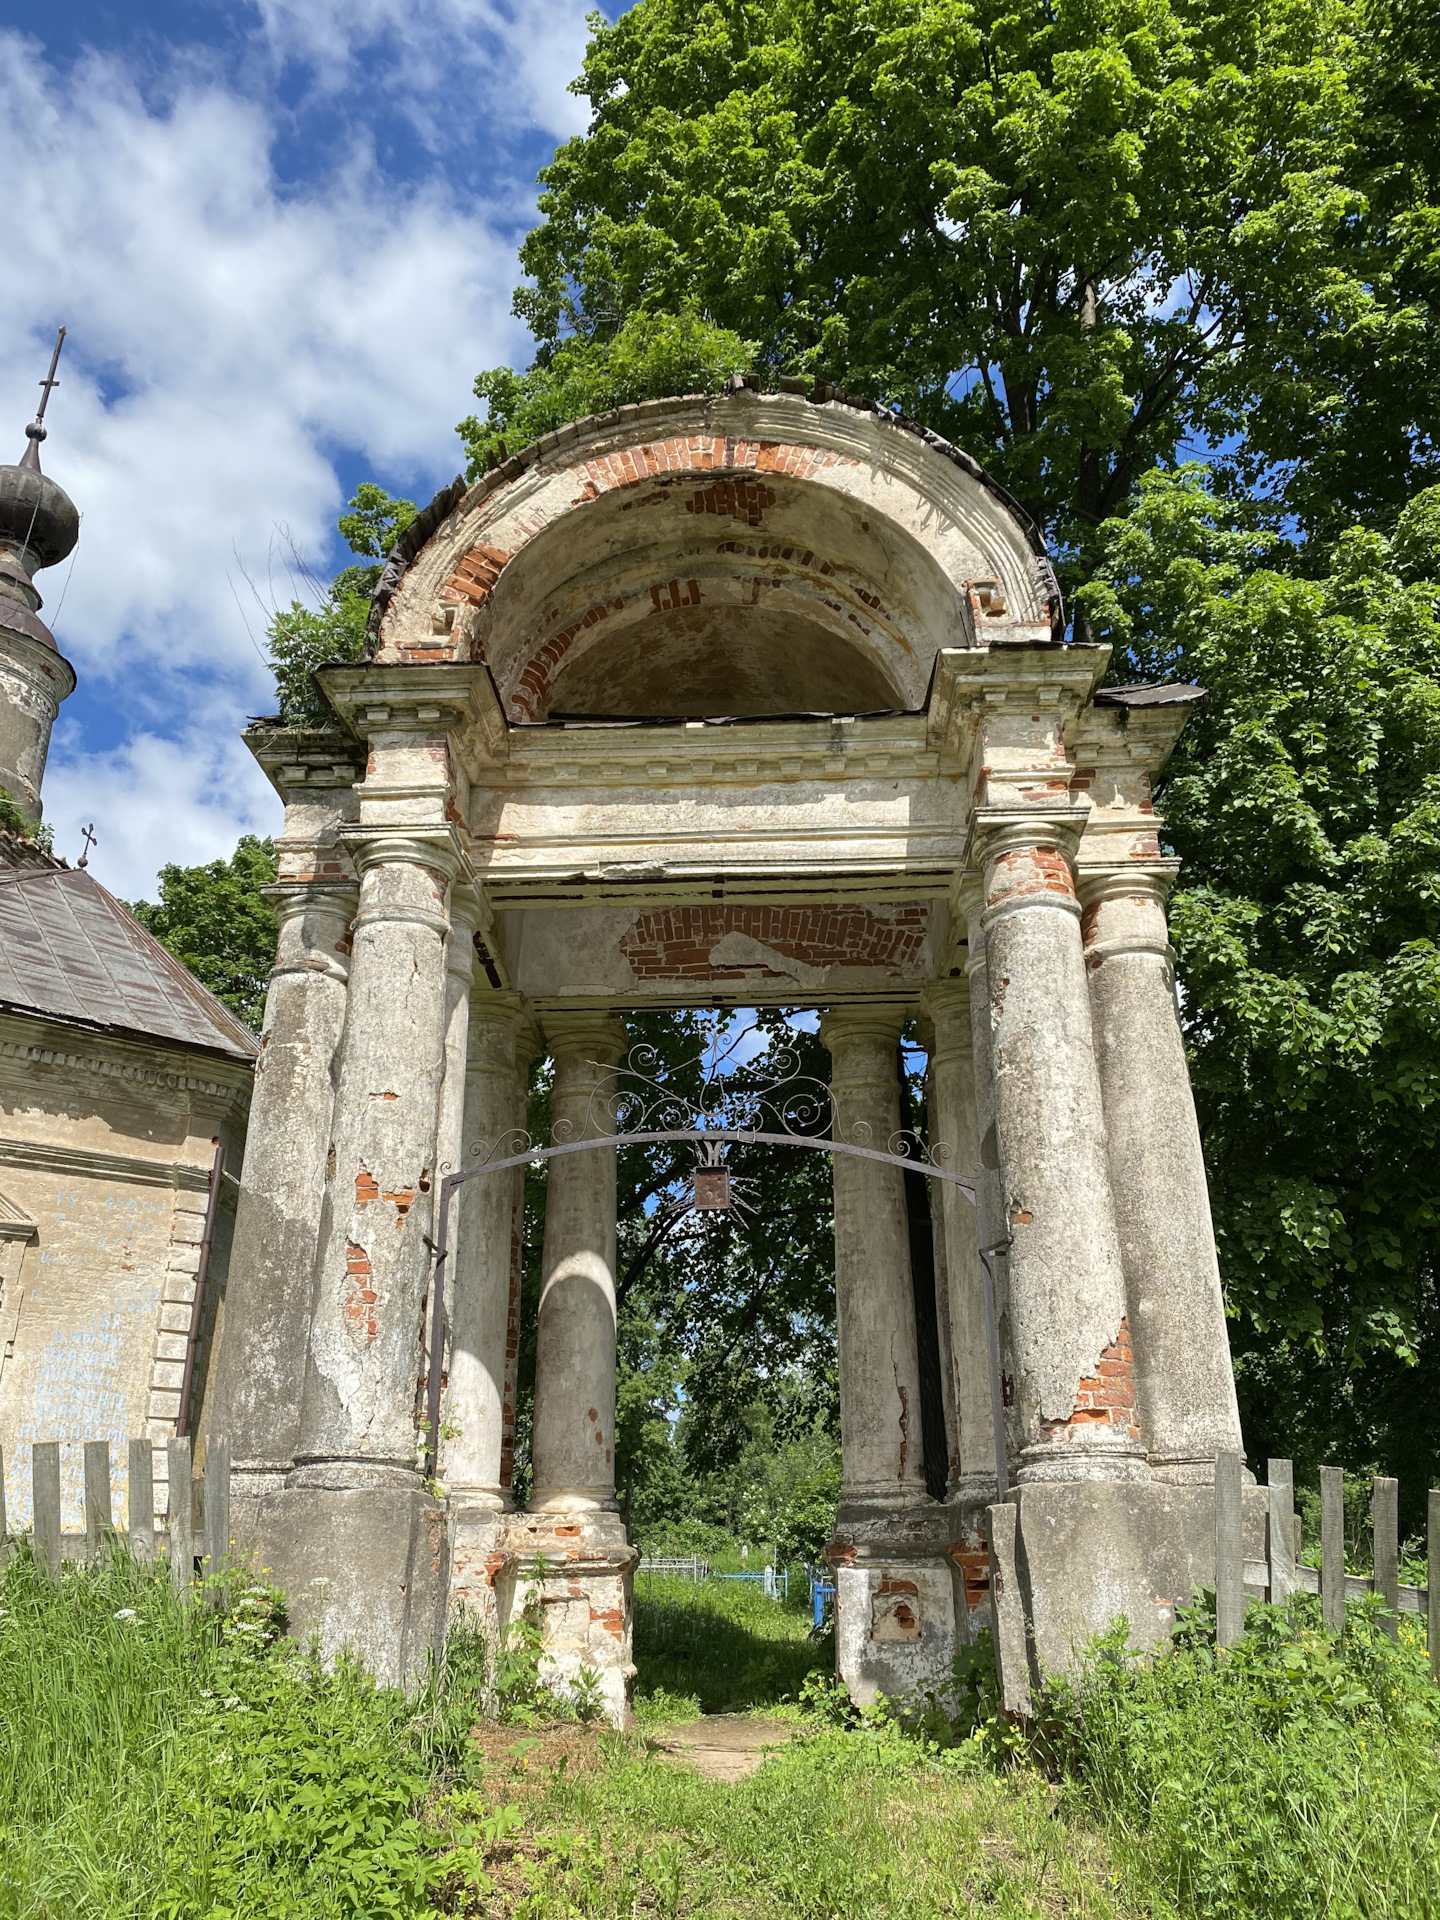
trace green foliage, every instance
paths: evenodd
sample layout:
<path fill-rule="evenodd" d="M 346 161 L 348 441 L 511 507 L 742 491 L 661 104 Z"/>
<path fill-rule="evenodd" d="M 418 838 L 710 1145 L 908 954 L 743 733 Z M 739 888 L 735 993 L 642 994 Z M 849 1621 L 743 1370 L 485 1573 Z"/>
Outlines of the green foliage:
<path fill-rule="evenodd" d="M 1077 1684 L 1050 1686 L 1042 1709 L 1071 1801 L 1108 1824 L 1135 1887 L 1164 1891 L 1183 1915 L 1218 1920 L 1300 1920 L 1303 1915 L 1424 1917 L 1440 1904 L 1440 1852 L 1434 1844 L 1440 1810 L 1440 1706 L 1418 1638 L 1391 1643 L 1374 1608 L 1351 1606 L 1343 1643 L 1320 1627 L 1317 1600 L 1300 1595 L 1283 1608 L 1253 1607 L 1242 1642 L 1217 1654 L 1212 1609 L 1187 1616 L 1171 1650 L 1147 1660 L 1125 1651 L 1123 1629 L 1110 1636 Z"/>
<path fill-rule="evenodd" d="M 1252 468 L 1323 519 L 1329 503 L 1299 473 L 1307 459 L 1361 502 L 1367 468 L 1403 491 L 1434 457 L 1403 391 L 1422 347 L 1426 377 L 1438 363 L 1411 296 L 1430 292 L 1426 184 L 1407 119 L 1415 86 L 1395 52 L 1401 9 L 1371 8 L 1363 29 L 1344 0 L 1248 0 L 1205 10 L 1170 0 L 1106 0 L 1088 7 L 993 0 L 886 0 L 858 11 L 848 0 L 644 0 L 595 32 L 576 89 L 591 101 L 592 123 L 543 170 L 542 220 L 521 249 L 530 284 L 515 299 L 547 353 L 566 336 L 691 307 L 758 344 L 765 367 L 813 374 L 889 400 L 983 457 L 1067 548 L 1125 503 L 1139 475 L 1195 434 L 1215 441 L 1244 428 Z M 1371 119 L 1381 93 L 1393 103 L 1382 130 Z M 1413 263 L 1408 279 L 1394 271 L 1399 246 Z"/>
<path fill-rule="evenodd" d="M 338 531 L 355 554 L 377 560 L 387 557 L 402 533 L 413 523 L 418 510 L 415 503 L 403 498 L 393 498 L 376 483 L 361 482 L 346 511 L 338 520 Z"/>
<path fill-rule="evenodd" d="M 374 482 L 362 482 L 337 527 L 354 553 L 374 563 L 343 568 L 321 595 L 318 609 L 294 600 L 288 608 L 276 609 L 267 626 L 268 660 L 275 679 L 281 719 L 290 727 L 327 728 L 335 726 L 333 712 L 313 681 L 313 671 L 322 665 L 355 663 L 364 659 L 370 598 L 381 574 L 380 563 L 415 518 L 418 507 L 408 499 L 394 498 Z"/>
<path fill-rule="evenodd" d="M 636 1576 L 634 1630 L 637 1702 L 653 1696 L 696 1699 L 702 1712 L 734 1712 L 794 1700 L 826 1655 L 812 1638 L 804 1583 L 794 1580 L 788 1604 L 766 1596 L 760 1582 L 711 1579 L 699 1583 L 641 1572 Z"/>
<path fill-rule="evenodd" d="M 0 785 L 0 829 L 14 834 L 33 843 L 47 854 L 53 852 L 53 834 L 49 825 L 33 821 L 21 811 L 9 789 Z"/>
<path fill-rule="evenodd" d="M 1103 580 L 1086 594 L 1093 621 L 1128 652 L 1127 672 L 1198 680 L 1211 694 L 1182 737 L 1163 796 L 1168 836 L 1185 863 L 1170 914 L 1223 1271 L 1255 1442 L 1286 1437 L 1273 1451 L 1312 1456 L 1342 1435 L 1351 1465 L 1382 1457 L 1417 1499 L 1434 1474 L 1436 1435 L 1428 1417 L 1440 1368 L 1437 1239 L 1440 1214 L 1440 736 L 1440 488 L 1420 494 L 1399 518 L 1393 540 L 1355 530 L 1307 560 L 1315 578 L 1275 570 L 1276 545 L 1245 508 L 1216 497 L 1200 467 L 1146 476 L 1132 514 L 1106 528 Z"/>
<path fill-rule="evenodd" d="M 334 663 L 353 664 L 364 659 L 370 587 L 358 592 L 341 585 L 348 575 L 341 574 L 317 611 L 296 601 L 284 609 L 277 609 L 267 628 L 268 657 L 276 686 L 280 717 L 286 725 L 303 728 L 334 727 L 334 713 L 313 681 L 314 668 Z M 362 570 L 349 568 L 351 577 Z"/>
<path fill-rule="evenodd" d="M 237 1582 L 232 1611 L 224 1617 L 174 1599 L 165 1568 L 144 1571 L 119 1554 L 98 1569 L 71 1569 L 55 1584 L 23 1552 L 10 1564 L 0 1593 L 0 1915 L 25 1920 L 63 1914 L 70 1920 L 306 1920 L 431 1915 L 441 1889 L 486 1885 L 485 1854 L 515 1823 L 507 1809 L 484 1807 L 467 1781 L 476 1701 L 462 1687 L 431 1685 L 416 1702 L 380 1688 L 344 1661 L 330 1674 L 277 1631 L 277 1594 Z"/>
<path fill-rule="evenodd" d="M 649 311 L 631 315 L 617 325 L 600 324 L 547 345 L 533 367 L 523 375 L 505 367 L 483 371 L 473 383 L 476 398 L 488 403 L 485 420 L 469 415 L 456 427 L 468 454 L 468 476 L 473 479 L 539 437 L 577 418 L 650 398 L 717 391 L 731 374 L 754 365 L 755 344 L 711 323 L 691 303 L 683 303 L 675 313 Z"/>
<path fill-rule="evenodd" d="M 230 858 L 187 868 L 172 863 L 160 868 L 158 903 L 131 902 L 131 911 L 202 983 L 257 1033 L 261 1027 L 268 976 L 274 961 L 277 922 L 262 890 L 274 883 L 278 868 L 273 842 L 245 834 Z"/>

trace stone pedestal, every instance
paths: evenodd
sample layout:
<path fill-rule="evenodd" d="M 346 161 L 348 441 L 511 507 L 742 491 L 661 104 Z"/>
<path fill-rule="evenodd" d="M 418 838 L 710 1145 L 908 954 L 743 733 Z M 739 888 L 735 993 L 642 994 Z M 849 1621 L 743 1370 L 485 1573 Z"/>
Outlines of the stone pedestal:
<path fill-rule="evenodd" d="M 332 1118 L 334 1061 L 344 1019 L 355 889 L 330 882 L 303 882 L 272 890 L 279 925 L 276 964 L 271 974 L 235 1223 L 212 1431 L 231 1441 L 231 1525 L 241 1552 L 260 1546 L 255 1534 L 257 1502 L 280 1489 L 294 1464 L 310 1321 L 310 1290 Z"/>
<path fill-rule="evenodd" d="M 949 1673 L 956 1633 L 955 1581 L 949 1557 L 950 1515 L 927 1494 L 920 1423 L 918 1367 L 903 1173 L 900 1168 L 839 1153 L 833 1157 L 837 1318 L 843 1478 L 835 1535 L 827 1556 L 836 1572 L 837 1669 L 859 1704 L 941 1682 Z M 903 1016 L 894 1009 L 861 1008 L 828 1012 L 821 1021 L 821 1042 L 830 1050 L 837 1139 L 888 1153 L 899 1128 L 896 1052 Z"/>
<path fill-rule="evenodd" d="M 1096 1636 L 1122 1617 L 1128 1622 L 1130 1643 L 1141 1648 L 1159 1647 L 1173 1630 L 1176 1606 L 1187 1605 L 1215 1581 L 1215 1519 L 1213 1486 L 1090 1480 L 1069 1483 L 1045 1482 L 1023 1485 L 1011 1495 L 1018 1509 L 1017 1563 L 1036 1674 L 1074 1672 Z M 1265 1559 L 1267 1489 L 1251 1487 L 1244 1494 L 1245 1558 Z"/>
<path fill-rule="evenodd" d="M 1127 1295 L 1112 1198 L 1073 867 L 1083 814 L 1033 815 L 986 809 L 977 814 L 976 846 L 985 872 L 986 906 L 983 914 L 999 1168 L 1009 1250 L 1009 1318 L 1020 1451 L 1018 1481 L 1149 1478 L 1135 1409 Z"/>
<path fill-rule="evenodd" d="M 1156 1477 L 1172 1482 L 1213 1481 L 1216 1453 L 1243 1449 L 1203 1158 L 1177 1012 L 1164 904 L 1172 871 L 1158 868 L 1081 874 L 1084 942 L 1113 1194 L 1126 1282 L 1140 1422 Z"/>
<path fill-rule="evenodd" d="M 505 1534 L 511 1562 L 502 1577 L 509 1585 L 500 1597 L 508 1601 L 510 1620 L 529 1610 L 539 1621 L 542 1639 L 541 1678 L 556 1691 L 567 1692 L 593 1675 L 608 1719 L 617 1727 L 625 1724 L 635 1669 L 632 1656 L 633 1572 L 641 1556 L 631 1544 L 618 1512 L 587 1511 L 570 1513 L 532 1511 L 511 1516 Z"/>
<path fill-rule="evenodd" d="M 295 1465 L 283 1492 L 263 1504 L 268 1560 L 288 1594 L 292 1631 L 317 1634 L 327 1657 L 351 1645 L 381 1681 L 409 1683 L 424 1650 L 433 1645 L 445 1588 L 445 1538 L 439 1507 L 423 1485 L 418 1460 L 417 1402 L 430 1263 L 428 1252 L 445 1042 L 447 893 L 454 862 L 448 831 L 366 829 L 347 834 L 362 874 L 312 1293 L 312 1320 Z"/>

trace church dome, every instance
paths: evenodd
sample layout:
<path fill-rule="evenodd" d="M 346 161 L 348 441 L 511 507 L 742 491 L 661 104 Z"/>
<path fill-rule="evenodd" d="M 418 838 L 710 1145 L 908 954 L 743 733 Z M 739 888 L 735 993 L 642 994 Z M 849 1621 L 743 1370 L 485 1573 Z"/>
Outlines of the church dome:
<path fill-rule="evenodd" d="M 78 541 L 80 526 L 78 510 L 62 487 L 39 469 L 38 440 L 31 439 L 21 463 L 0 465 L 0 544 L 18 552 L 29 573 L 56 565 L 70 554 Z"/>

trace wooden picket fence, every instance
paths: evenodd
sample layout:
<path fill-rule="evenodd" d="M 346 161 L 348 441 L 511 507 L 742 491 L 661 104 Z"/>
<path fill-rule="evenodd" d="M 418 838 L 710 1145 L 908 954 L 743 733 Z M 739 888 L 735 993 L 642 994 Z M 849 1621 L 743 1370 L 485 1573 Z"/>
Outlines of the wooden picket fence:
<path fill-rule="evenodd" d="M 207 1447 L 204 1469 L 203 1531 L 199 1543 L 194 1539 L 191 1441 L 184 1437 L 166 1441 L 170 1510 L 163 1528 L 154 1521 L 154 1446 L 148 1438 L 128 1441 L 127 1523 L 123 1531 L 114 1523 L 110 1441 L 83 1442 L 83 1533 L 62 1532 L 61 1442 L 35 1442 L 32 1449 L 32 1511 L 31 1549 L 36 1562 L 58 1580 L 64 1562 L 97 1562 L 123 1544 L 138 1563 L 151 1566 L 163 1553 L 168 1556 L 172 1584 L 178 1594 L 187 1592 L 196 1579 L 222 1570 L 229 1553 L 230 1453 L 228 1440 L 212 1440 Z M 0 1455 L 0 1567 L 8 1561 L 13 1545 L 6 1523 L 4 1459 Z M 211 1605 L 223 1606 L 223 1589 L 216 1584 L 206 1589 Z"/>
<path fill-rule="evenodd" d="M 1390 1636 L 1398 1637 L 1398 1617 L 1403 1611 L 1425 1616 L 1431 1674 L 1440 1682 L 1440 1489 L 1429 1490 L 1427 1517 L 1427 1586 L 1404 1585 L 1399 1581 L 1398 1480 L 1377 1476 L 1372 1483 L 1373 1576 L 1347 1574 L 1344 1565 L 1344 1475 L 1338 1467 L 1321 1468 L 1321 1566 L 1315 1568 L 1300 1561 L 1300 1524 L 1294 1508 L 1293 1462 L 1278 1459 L 1267 1462 L 1266 1559 L 1257 1562 L 1244 1558 L 1242 1459 L 1237 1453 L 1221 1453 L 1216 1465 L 1216 1637 L 1220 1645 L 1233 1645 L 1243 1633 L 1246 1606 L 1254 1599 L 1282 1601 L 1298 1590 L 1320 1595 L 1325 1624 L 1337 1633 L 1344 1628 L 1346 1602 L 1376 1593 L 1383 1602 Z"/>

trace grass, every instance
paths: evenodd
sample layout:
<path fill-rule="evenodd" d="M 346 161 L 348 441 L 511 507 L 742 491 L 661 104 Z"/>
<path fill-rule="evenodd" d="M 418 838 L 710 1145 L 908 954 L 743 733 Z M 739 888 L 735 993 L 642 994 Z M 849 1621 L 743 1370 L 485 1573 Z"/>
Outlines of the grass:
<path fill-rule="evenodd" d="M 415 1700 L 376 1688 L 352 1666 L 328 1674 L 277 1632 L 273 1595 L 249 1588 L 225 1617 L 174 1601 L 164 1577 L 116 1560 L 51 1582 L 21 1553 L 0 1581 L 0 1920 L 421 1920 L 439 1913 L 549 1920 L 769 1920 L 932 1920 L 965 1914 L 1143 1920 L 1435 1920 L 1440 1914 L 1440 1705 L 1414 1621 L 1391 1643 L 1373 1606 L 1352 1607 L 1343 1644 L 1324 1632 L 1311 1597 L 1253 1611 L 1241 1646 L 1217 1655 L 1210 1616 L 1191 1613 L 1171 1652 L 1142 1661 L 1113 1636 L 1076 1683 L 1046 1688 L 1038 1723 L 1024 1732 L 991 1715 L 932 1740 L 883 1715 L 853 1716 L 815 1679 L 826 1658 L 803 1613 L 746 1588 L 656 1582 L 637 1602 L 640 1725 L 627 1735 L 556 1719 L 516 1659 L 512 1726 L 482 1721 L 484 1649 L 457 1638 L 446 1677 Z M 738 1785 L 702 1779 L 657 1749 L 654 1723 L 702 1709 L 783 1713 L 790 1740 Z"/>
<path fill-rule="evenodd" d="M 589 1749 L 548 1756 L 540 1743 L 495 1756 L 485 1790 L 519 1806 L 525 1837 L 496 1876 L 506 1905 L 491 1908 L 523 1920 L 627 1920 L 652 1913 L 660 1920 L 767 1920 L 780 1913 L 794 1920 L 935 1920 L 974 1912 L 1022 1920 L 1062 1915 L 1089 1920 L 1129 1920 L 1147 1910 L 1125 1902 L 1100 1834 L 1058 1817 L 1053 1791 L 1033 1773 L 995 1774 L 980 1764 L 941 1763 L 895 1730 L 864 1733 L 819 1727 L 768 1757 L 758 1772 L 734 1786 L 708 1782 L 650 1752 L 640 1739 L 590 1735 Z"/>
<path fill-rule="evenodd" d="M 641 1575 L 636 1580 L 634 1622 L 635 1710 L 641 1722 L 707 1713 L 746 1711 L 797 1701 L 809 1675 L 833 1668 L 832 1642 L 814 1638 L 803 1584 L 792 1581 L 788 1604 L 766 1597 L 758 1583 L 709 1580 L 695 1584 L 681 1578 Z"/>

